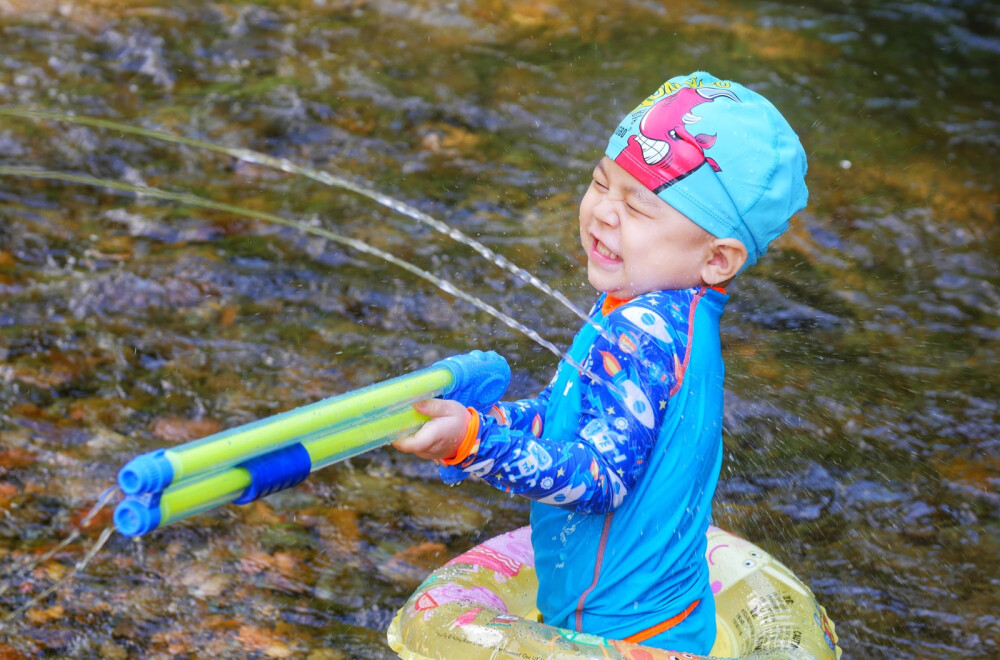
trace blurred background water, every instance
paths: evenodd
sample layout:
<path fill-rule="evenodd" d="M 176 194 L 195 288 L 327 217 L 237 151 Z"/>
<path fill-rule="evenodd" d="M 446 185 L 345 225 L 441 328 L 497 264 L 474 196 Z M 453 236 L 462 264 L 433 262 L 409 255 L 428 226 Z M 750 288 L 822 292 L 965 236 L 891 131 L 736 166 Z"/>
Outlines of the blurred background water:
<path fill-rule="evenodd" d="M 781 2 L 314 0 L 218 2 L 0 0 L 0 103 L 98 117 L 283 157 L 357 181 L 448 222 L 541 277 L 586 309 L 592 300 L 576 235 L 577 204 L 610 131 L 623 114 L 667 77 L 701 69 L 748 84 L 775 102 L 797 130 L 810 156 L 810 205 L 762 262 L 732 286 L 723 339 L 728 362 L 724 469 L 716 503 L 717 523 L 768 548 L 810 585 L 837 624 L 845 658 L 997 657 L 1000 640 L 1000 414 L 997 409 L 1000 290 L 998 215 L 1000 9 L 970 0 Z M 454 353 L 483 348 L 501 351 L 514 367 L 513 396 L 531 396 L 547 382 L 557 359 L 548 350 L 403 270 L 293 228 L 96 187 L 4 175 L 0 182 L 0 562 L 5 572 L 66 538 L 127 458 L 398 375 Z M 304 485 L 245 507 L 231 507 L 170 526 L 137 543 L 116 535 L 77 578 L 0 630 L 1 657 L 230 657 L 389 658 L 384 628 L 427 571 L 490 536 L 527 523 L 527 505 L 476 483 L 451 490 L 420 460 L 383 449 L 316 474 Z M 324 227 L 367 242 L 453 281 L 564 347 L 580 323 L 572 314 L 463 246 L 358 195 L 207 151 L 87 126 L 0 116 L 0 165 L 57 170 L 199 196 Z M 11 612 L 70 570 L 109 519 L 103 514 L 84 536 L 27 574 L 6 575 L 0 607 Z"/>

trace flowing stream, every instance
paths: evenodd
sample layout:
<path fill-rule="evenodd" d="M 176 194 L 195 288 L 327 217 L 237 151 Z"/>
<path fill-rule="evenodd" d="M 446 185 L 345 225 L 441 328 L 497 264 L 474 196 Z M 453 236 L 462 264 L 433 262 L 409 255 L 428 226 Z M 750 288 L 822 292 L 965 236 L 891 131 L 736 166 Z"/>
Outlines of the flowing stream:
<path fill-rule="evenodd" d="M 764 259 L 735 283 L 722 327 L 727 367 L 725 461 L 716 503 L 716 522 L 772 551 L 812 588 L 837 625 L 845 658 L 986 658 L 1000 655 L 1000 417 L 998 410 L 1000 91 L 993 70 L 1000 51 L 1000 8 L 962 0 L 767 2 L 321 0 L 0 2 L 0 618 L 0 657 L 219 657 L 392 658 L 383 636 L 390 618 L 429 571 L 484 539 L 527 523 L 527 504 L 472 482 L 448 489 L 424 461 L 383 448 L 316 473 L 304 484 L 261 501 L 190 518 L 135 541 L 111 534 L 108 508 L 87 517 L 99 495 L 129 458 L 417 369 L 454 353 L 491 348 L 509 358 L 514 398 L 541 390 L 592 301 L 577 235 L 577 202 L 618 118 L 667 77 L 702 69 L 752 85 L 782 109 L 809 152 L 810 205 Z"/>

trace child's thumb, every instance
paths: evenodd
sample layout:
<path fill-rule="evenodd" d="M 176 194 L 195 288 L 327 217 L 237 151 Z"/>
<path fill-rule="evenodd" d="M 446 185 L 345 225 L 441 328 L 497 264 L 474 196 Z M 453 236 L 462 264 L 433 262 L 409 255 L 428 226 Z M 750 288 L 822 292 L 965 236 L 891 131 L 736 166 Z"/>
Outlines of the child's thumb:
<path fill-rule="evenodd" d="M 428 399 L 417 402 L 414 406 L 415 410 L 420 413 L 433 418 L 443 416 L 449 413 L 450 406 L 448 404 L 453 402 L 435 398 L 433 399 Z"/>

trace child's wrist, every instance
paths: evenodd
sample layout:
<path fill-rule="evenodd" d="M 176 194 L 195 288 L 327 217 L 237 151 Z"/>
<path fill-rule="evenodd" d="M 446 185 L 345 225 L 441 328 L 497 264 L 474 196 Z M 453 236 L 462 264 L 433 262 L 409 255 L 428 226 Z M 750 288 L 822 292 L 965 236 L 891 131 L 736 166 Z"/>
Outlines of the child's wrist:
<path fill-rule="evenodd" d="M 478 436 L 480 425 L 480 417 L 478 412 L 472 408 L 467 408 L 470 415 L 465 431 L 464 435 L 456 450 L 452 456 L 440 460 L 444 465 L 457 465 L 465 460 L 472 454 L 478 443 Z"/>

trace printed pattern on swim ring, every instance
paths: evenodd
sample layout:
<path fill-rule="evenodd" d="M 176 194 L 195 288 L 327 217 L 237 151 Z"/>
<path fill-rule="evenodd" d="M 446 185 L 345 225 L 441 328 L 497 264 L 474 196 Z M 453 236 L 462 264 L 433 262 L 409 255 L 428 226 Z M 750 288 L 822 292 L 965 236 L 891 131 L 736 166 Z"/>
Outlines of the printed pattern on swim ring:
<path fill-rule="evenodd" d="M 470 660 L 578 660 L 582 658 L 610 660 L 700 660 L 705 657 L 656 649 L 545 625 L 531 618 L 536 587 L 530 541 L 530 529 L 526 527 L 492 539 L 447 563 L 427 577 L 393 621 L 388 633 L 390 645 L 406 660 L 466 658 Z M 840 656 L 834 625 L 808 589 L 786 567 L 756 545 L 715 527 L 709 529 L 706 556 L 716 600 L 720 635 L 711 657 L 773 658 L 776 651 L 795 652 L 796 659 L 837 660 Z"/>

